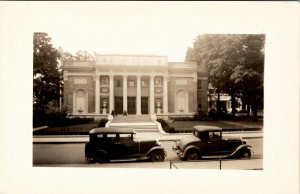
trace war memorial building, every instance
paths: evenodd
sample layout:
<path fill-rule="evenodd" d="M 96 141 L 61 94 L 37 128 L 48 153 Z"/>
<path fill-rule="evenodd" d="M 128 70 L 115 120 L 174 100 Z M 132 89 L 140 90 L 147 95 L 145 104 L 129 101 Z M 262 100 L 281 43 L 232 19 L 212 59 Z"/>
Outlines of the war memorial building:
<path fill-rule="evenodd" d="M 207 112 L 208 108 L 208 75 L 204 67 L 198 65 L 194 62 L 168 62 L 167 56 L 139 55 L 96 55 L 95 61 L 63 61 L 64 97 L 63 105 L 68 109 L 72 116 L 99 118 L 106 116 L 114 110 L 116 114 L 123 114 L 125 110 L 129 114 L 141 115 L 142 114 L 153 114 L 165 116 L 193 116 L 198 109 Z"/>

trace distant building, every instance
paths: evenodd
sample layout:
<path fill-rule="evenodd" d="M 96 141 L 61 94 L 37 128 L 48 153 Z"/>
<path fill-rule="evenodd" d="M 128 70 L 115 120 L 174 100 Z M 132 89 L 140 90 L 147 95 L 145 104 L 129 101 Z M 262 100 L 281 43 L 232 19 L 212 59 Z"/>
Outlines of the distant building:
<path fill-rule="evenodd" d="M 112 110 L 117 114 L 123 114 L 125 110 L 129 114 L 134 114 L 138 115 L 145 114 L 192 116 L 197 110 L 208 111 L 208 98 L 207 94 L 208 88 L 208 75 L 204 67 L 199 66 L 193 62 L 186 63 L 182 62 L 168 62 L 167 56 L 137 55 L 96 55 L 95 61 L 63 61 L 64 77 L 64 99 L 63 103 L 68 109 L 72 116 L 99 117 L 110 114 Z"/>

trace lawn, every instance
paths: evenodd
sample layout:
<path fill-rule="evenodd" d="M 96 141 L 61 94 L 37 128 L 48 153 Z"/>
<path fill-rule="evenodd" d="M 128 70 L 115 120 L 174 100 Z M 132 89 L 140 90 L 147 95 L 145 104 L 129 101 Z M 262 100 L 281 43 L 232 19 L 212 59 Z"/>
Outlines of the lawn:
<path fill-rule="evenodd" d="M 193 126 L 198 125 L 218 126 L 228 131 L 241 130 L 261 130 L 263 126 L 263 122 L 261 120 L 255 123 L 249 120 L 235 120 L 233 121 L 176 121 L 172 123 L 169 123 L 170 127 L 174 127 L 175 128 L 175 132 L 188 132 L 192 130 Z M 89 131 L 93 128 L 97 127 L 100 123 L 95 123 L 91 122 L 93 123 L 75 125 L 63 127 L 56 127 L 43 129 L 36 131 L 33 132 L 33 135 L 87 135 Z"/>

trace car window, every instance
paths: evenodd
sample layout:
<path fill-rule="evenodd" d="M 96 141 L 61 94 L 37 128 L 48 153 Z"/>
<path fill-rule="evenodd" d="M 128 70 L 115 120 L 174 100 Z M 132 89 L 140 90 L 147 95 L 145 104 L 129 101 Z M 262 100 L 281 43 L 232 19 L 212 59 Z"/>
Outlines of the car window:
<path fill-rule="evenodd" d="M 208 141 L 209 137 L 209 133 L 207 132 L 202 132 L 200 133 L 199 131 L 199 138 L 203 141 Z"/>
<path fill-rule="evenodd" d="M 209 139 L 212 140 L 219 140 L 220 138 L 220 132 L 209 132 Z"/>

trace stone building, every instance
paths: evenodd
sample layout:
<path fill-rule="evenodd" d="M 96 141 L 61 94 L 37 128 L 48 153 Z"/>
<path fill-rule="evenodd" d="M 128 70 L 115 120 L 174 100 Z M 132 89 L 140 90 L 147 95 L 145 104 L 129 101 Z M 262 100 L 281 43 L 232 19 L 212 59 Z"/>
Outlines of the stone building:
<path fill-rule="evenodd" d="M 134 114 L 138 115 L 145 114 L 154 114 L 168 116 L 189 116 L 194 115 L 197 110 L 201 110 L 207 112 L 208 108 L 207 101 L 208 79 L 206 69 L 193 62 L 186 63 L 182 62 L 168 62 L 167 56 L 137 55 L 96 55 L 95 61 L 63 61 L 64 77 L 64 94 L 63 103 L 72 116 L 77 116 L 97 118 L 105 116 L 114 110 L 116 114 L 123 114 L 125 110 L 129 114 Z"/>

